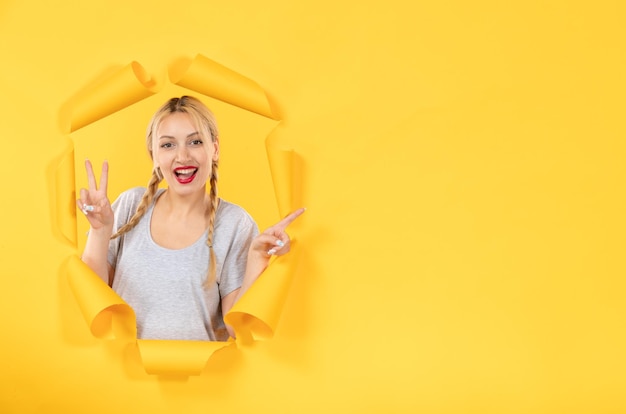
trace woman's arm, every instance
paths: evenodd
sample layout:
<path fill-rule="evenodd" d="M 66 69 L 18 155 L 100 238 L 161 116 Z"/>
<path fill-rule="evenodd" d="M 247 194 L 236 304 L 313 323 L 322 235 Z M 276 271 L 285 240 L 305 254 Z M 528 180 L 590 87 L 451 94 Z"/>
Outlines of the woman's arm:
<path fill-rule="evenodd" d="M 222 309 L 223 315 L 227 314 L 235 303 L 239 300 L 258 278 L 268 266 L 270 258 L 274 255 L 279 256 L 288 253 L 290 249 L 290 239 L 285 230 L 291 223 L 306 210 L 302 208 L 295 211 L 276 224 L 254 238 L 249 248 L 243 282 L 240 288 L 235 290 L 222 298 Z M 227 328 L 231 337 L 235 337 L 234 331 L 227 324 Z"/>
<path fill-rule="evenodd" d="M 103 163 L 99 189 L 97 186 L 92 166 L 89 160 L 85 160 L 85 165 L 87 173 L 89 189 L 80 189 L 80 199 L 77 200 L 77 206 L 85 215 L 90 224 L 90 229 L 84 251 L 81 259 L 101 278 L 102 278 L 108 285 L 113 271 L 112 267 L 108 264 L 107 257 L 110 238 L 113 230 L 114 216 L 110 203 L 107 196 L 108 164 L 106 161 Z"/>
<path fill-rule="evenodd" d="M 113 269 L 108 263 L 107 257 L 109 244 L 112 233 L 112 228 L 105 228 L 95 229 L 91 228 L 89 232 L 84 251 L 81 257 L 82 261 L 94 271 L 105 283 L 109 284 L 112 279 Z"/>

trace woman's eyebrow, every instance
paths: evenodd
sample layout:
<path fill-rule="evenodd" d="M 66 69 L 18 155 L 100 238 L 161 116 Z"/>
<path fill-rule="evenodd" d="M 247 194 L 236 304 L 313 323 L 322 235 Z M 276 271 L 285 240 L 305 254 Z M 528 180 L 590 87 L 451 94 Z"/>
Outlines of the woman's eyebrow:
<path fill-rule="evenodd" d="M 175 137 L 173 136 L 167 135 L 163 135 L 158 138 L 160 139 L 175 139 Z M 186 138 L 188 138 L 192 137 L 196 135 L 199 135 L 199 132 L 195 131 L 197 132 L 193 132 L 189 134 L 188 134 Z"/>

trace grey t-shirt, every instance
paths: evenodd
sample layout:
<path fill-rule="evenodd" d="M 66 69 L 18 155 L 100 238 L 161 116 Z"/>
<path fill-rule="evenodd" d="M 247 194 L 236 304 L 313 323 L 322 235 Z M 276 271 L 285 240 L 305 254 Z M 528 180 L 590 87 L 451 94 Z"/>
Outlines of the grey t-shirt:
<path fill-rule="evenodd" d="M 223 341 L 228 339 L 221 309 L 221 298 L 241 286 L 245 270 L 248 250 L 252 240 L 258 233 L 256 223 L 245 210 L 234 204 L 220 200 L 216 215 L 213 246 L 216 256 L 216 282 L 208 288 L 203 286 L 208 271 L 209 251 L 207 244 L 207 231 L 192 245 L 182 249 L 173 250 L 157 245 L 151 237 L 150 226 L 154 202 L 136 226 L 129 232 L 111 241 L 109 246 L 108 261 L 115 270 L 112 288 L 134 309 L 137 320 L 137 334 L 139 339 L 170 339 Z M 114 233 L 133 216 L 146 188 L 137 187 L 122 193 L 112 205 L 115 216 Z M 159 189 L 155 201 L 165 190 Z"/>

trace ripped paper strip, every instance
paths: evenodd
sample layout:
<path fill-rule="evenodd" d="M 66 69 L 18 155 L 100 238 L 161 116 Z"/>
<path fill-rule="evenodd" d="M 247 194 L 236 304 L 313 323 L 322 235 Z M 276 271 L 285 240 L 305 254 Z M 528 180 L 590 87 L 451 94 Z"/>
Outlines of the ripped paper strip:
<path fill-rule="evenodd" d="M 59 231 L 71 245 L 76 245 L 77 239 L 76 205 L 73 198 L 67 198 L 60 196 L 66 194 L 74 194 L 75 180 L 74 153 L 73 149 L 64 154 L 54 170 L 54 175 L 56 189 L 54 198 L 56 202 L 55 210 L 56 222 Z"/>
<path fill-rule="evenodd" d="M 64 105 L 61 110 L 61 127 L 66 132 L 73 132 L 144 99 L 156 93 L 156 83 L 139 63 L 131 62 L 130 64 L 115 72 L 80 92 Z"/>
<path fill-rule="evenodd" d="M 268 339 L 272 337 L 278 324 L 284 304 L 287 298 L 298 260 L 299 248 L 293 241 L 289 255 L 276 258 L 267 269 L 257 280 L 253 285 L 224 318 L 227 323 L 235 328 L 238 340 L 246 343 L 255 340 Z"/>
<path fill-rule="evenodd" d="M 191 62 L 182 61 L 174 65 L 169 70 L 170 81 L 175 84 L 258 114 L 271 119 L 280 120 L 274 112 L 264 90 L 254 81 L 201 55 L 197 55 Z"/>
<path fill-rule="evenodd" d="M 74 294 L 83 315 L 87 321 L 91 332 L 95 337 L 103 339 L 136 339 L 136 325 L 134 312 L 130 306 L 117 294 L 77 256 L 71 256 L 66 267 L 70 287 Z"/>
<path fill-rule="evenodd" d="M 164 375 L 199 375 L 213 354 L 224 347 L 242 345 L 252 340 L 271 338 L 275 331 L 296 269 L 298 247 L 293 243 L 291 254 L 273 261 L 261 276 L 224 318 L 237 332 L 237 340 L 228 342 L 153 340 L 141 340 L 136 338 L 136 321 L 133 309 L 76 256 L 71 256 L 66 266 L 69 283 L 92 334 L 98 338 L 127 340 L 136 342 L 145 371 L 149 374 Z M 253 81 L 199 54 L 190 62 L 170 70 L 170 80 L 174 83 L 196 92 L 212 97 L 275 120 L 279 120 L 263 89 Z M 65 109 L 70 132 L 155 94 L 154 85 L 138 63 L 134 62 L 97 85 L 82 92 Z M 293 149 L 280 145 L 271 135 L 265 140 L 274 187 L 281 215 L 293 210 L 293 178 L 294 156 Z"/>
<path fill-rule="evenodd" d="M 159 375 L 169 374 L 170 375 L 200 375 L 207 363 L 210 357 L 217 351 L 225 347 L 234 345 L 235 341 L 221 342 L 170 340 L 144 340 L 138 339 L 137 344 L 144 366 L 145 370 L 148 374 Z"/>

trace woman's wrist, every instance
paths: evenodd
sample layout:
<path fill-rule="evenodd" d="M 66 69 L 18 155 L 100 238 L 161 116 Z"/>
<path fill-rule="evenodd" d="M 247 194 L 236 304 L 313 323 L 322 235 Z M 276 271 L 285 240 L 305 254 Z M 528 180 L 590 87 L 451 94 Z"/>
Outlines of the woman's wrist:
<path fill-rule="evenodd" d="M 252 265 L 254 267 L 260 267 L 264 269 L 268 265 L 270 257 L 264 252 L 250 252 L 248 255 L 248 266 Z"/>
<path fill-rule="evenodd" d="M 113 233 L 113 226 L 111 225 L 107 225 L 99 227 L 96 228 L 92 226 L 90 226 L 89 233 L 90 235 L 99 236 L 110 238 Z"/>

